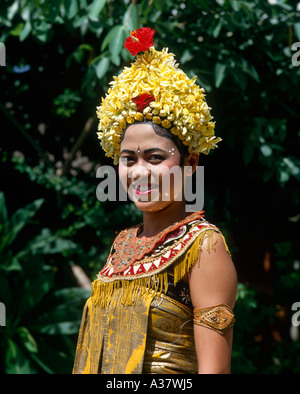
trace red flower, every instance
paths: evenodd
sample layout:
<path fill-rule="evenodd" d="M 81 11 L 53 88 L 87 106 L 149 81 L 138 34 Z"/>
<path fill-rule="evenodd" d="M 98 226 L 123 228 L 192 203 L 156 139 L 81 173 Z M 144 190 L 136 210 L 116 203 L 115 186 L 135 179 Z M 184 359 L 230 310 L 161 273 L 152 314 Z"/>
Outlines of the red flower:
<path fill-rule="evenodd" d="M 155 101 L 155 97 L 154 96 L 150 94 L 145 93 L 131 99 L 137 106 L 138 111 L 142 113 L 145 107 L 146 108 L 151 102 Z"/>
<path fill-rule="evenodd" d="M 155 30 L 150 30 L 152 29 L 148 27 L 144 27 L 137 30 L 136 31 L 134 30 L 130 32 L 130 37 L 127 38 L 124 45 L 126 49 L 128 49 L 131 54 L 131 55 L 135 56 L 138 52 L 147 50 L 151 47 L 153 46 L 153 35 L 155 34 Z"/>

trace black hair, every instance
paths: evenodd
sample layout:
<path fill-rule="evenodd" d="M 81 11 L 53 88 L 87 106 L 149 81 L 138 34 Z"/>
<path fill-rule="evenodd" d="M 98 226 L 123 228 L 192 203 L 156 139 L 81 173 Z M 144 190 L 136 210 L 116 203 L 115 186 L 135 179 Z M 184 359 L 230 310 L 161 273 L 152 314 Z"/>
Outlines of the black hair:
<path fill-rule="evenodd" d="M 155 133 L 159 136 L 164 137 L 169 139 L 174 143 L 178 150 L 180 154 L 180 164 L 181 168 L 184 164 L 184 161 L 185 157 L 189 154 L 187 146 L 183 144 L 179 138 L 168 130 L 159 125 L 154 123 L 151 121 L 140 121 L 142 122 L 137 122 L 133 124 L 149 124 L 153 129 Z M 125 134 L 126 131 L 130 125 L 128 125 L 124 130 L 121 137 L 120 143 L 123 141 Z"/>

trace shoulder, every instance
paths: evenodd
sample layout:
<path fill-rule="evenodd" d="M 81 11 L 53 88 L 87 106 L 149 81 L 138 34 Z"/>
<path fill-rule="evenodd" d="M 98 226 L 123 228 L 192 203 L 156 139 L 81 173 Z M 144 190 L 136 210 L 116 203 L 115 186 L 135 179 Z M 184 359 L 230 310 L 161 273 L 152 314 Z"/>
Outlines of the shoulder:
<path fill-rule="evenodd" d="M 189 275 L 189 281 L 194 307 L 203 307 L 220 303 L 224 303 L 233 306 L 235 301 L 237 284 L 237 277 L 235 267 L 232 260 L 225 238 L 220 230 L 212 224 L 203 231 L 203 235 L 199 246 L 198 255 Z"/>
<path fill-rule="evenodd" d="M 215 225 L 209 222 L 204 219 L 198 221 L 196 226 L 192 230 L 195 234 L 196 245 L 197 245 L 199 250 L 203 252 L 207 251 L 209 254 L 212 250 L 216 253 L 221 251 L 225 249 L 230 256 L 230 251 L 227 244 L 225 237 L 219 228 Z M 199 258 L 201 255 L 199 252 Z"/>

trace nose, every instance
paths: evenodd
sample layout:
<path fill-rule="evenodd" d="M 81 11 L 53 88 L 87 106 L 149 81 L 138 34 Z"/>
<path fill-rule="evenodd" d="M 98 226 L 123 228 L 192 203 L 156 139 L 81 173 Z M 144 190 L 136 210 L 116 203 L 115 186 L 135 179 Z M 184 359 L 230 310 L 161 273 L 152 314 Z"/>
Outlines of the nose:
<path fill-rule="evenodd" d="M 131 171 L 129 173 L 129 178 L 133 179 L 132 180 L 140 178 L 148 178 L 150 175 L 150 169 L 148 165 L 148 164 L 143 161 L 137 163 L 131 167 Z"/>

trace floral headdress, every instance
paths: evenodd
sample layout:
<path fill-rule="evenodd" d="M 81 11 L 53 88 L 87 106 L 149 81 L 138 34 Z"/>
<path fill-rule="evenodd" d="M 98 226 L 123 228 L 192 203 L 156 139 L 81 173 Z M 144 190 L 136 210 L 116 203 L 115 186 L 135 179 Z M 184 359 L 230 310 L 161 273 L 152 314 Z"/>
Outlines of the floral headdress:
<path fill-rule="evenodd" d="M 97 115 L 99 119 L 98 137 L 101 141 L 101 145 L 107 156 L 114 158 L 114 164 L 119 163 L 120 141 L 123 130 L 132 123 L 150 120 L 168 130 L 179 138 L 183 144 L 188 146 L 189 152 L 208 154 L 211 148 L 215 148 L 221 139 L 214 135 L 215 124 L 212 120 L 205 98 L 204 89 L 195 84 L 196 76 L 191 79 L 179 68 L 174 59 L 174 55 L 168 52 L 167 48 L 157 52 L 153 45 L 153 36 L 155 31 L 145 27 L 132 32 L 125 42 L 125 46 L 133 56 L 143 51 L 143 53 L 138 55 L 130 67 L 125 67 L 122 73 L 111 82 L 111 86 L 101 104 L 97 109 Z"/>

